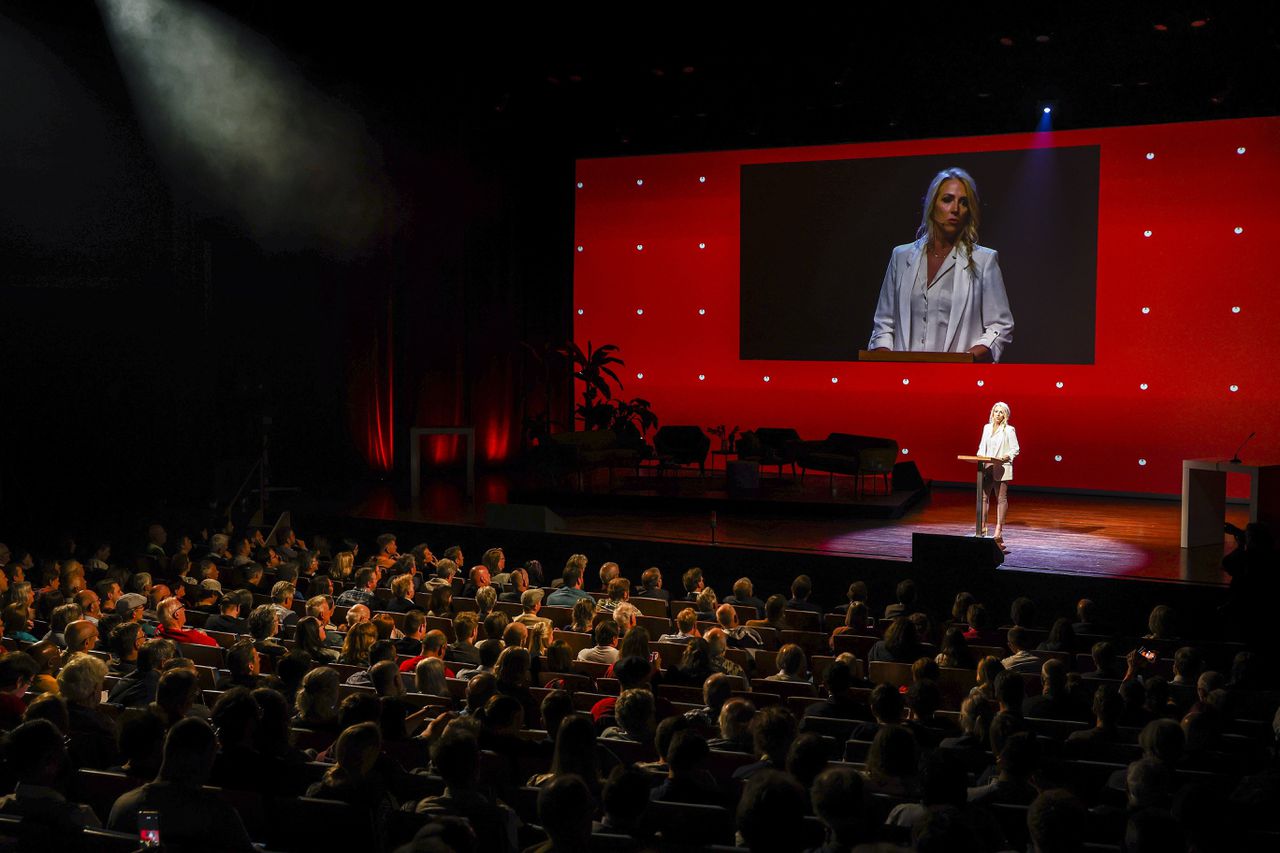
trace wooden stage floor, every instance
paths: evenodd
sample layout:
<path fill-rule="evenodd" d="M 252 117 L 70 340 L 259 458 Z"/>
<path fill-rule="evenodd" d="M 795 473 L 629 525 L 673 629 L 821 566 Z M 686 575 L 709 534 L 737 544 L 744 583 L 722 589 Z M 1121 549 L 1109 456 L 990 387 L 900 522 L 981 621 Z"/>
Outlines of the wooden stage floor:
<path fill-rule="evenodd" d="M 1221 556 L 1235 546 L 1232 538 L 1224 534 L 1223 545 L 1186 550 L 1179 548 L 1180 509 L 1177 500 L 1071 495 L 1016 490 L 1010 494 L 1009 520 L 1004 537 L 1009 551 L 1002 569 L 1222 586 L 1229 580 L 1221 571 Z M 934 486 L 930 495 L 897 520 L 852 519 L 791 512 L 782 507 L 746 512 L 730 507 L 717 511 L 716 543 L 777 552 L 798 552 L 910 561 L 912 532 L 972 535 L 975 501 L 972 490 Z M 712 542 L 709 511 L 663 508 L 659 502 L 648 508 L 602 509 L 575 500 L 560 505 L 548 500 L 548 505 L 564 519 L 568 535 L 703 544 Z M 424 495 L 412 506 L 398 505 L 388 489 L 371 491 L 350 512 L 357 517 L 483 526 L 486 502 L 505 502 L 508 486 L 500 474 L 479 481 L 476 501 L 465 501 L 455 483 L 424 482 Z M 1228 520 L 1242 528 L 1247 521 L 1247 507 L 1228 505 Z"/>

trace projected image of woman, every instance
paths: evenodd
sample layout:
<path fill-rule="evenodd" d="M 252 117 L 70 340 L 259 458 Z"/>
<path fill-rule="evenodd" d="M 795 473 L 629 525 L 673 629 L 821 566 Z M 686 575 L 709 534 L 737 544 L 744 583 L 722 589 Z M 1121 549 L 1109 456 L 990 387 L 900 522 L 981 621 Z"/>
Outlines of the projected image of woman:
<path fill-rule="evenodd" d="M 987 520 L 991 503 L 996 503 L 996 524 L 993 539 L 1002 550 L 1006 550 L 1002 536 L 1007 512 L 1007 487 L 1013 476 L 1013 459 L 1020 451 L 1015 428 L 1009 423 L 1010 409 L 1005 402 L 997 402 L 992 407 L 988 424 L 984 425 L 977 455 L 999 459 L 1000 463 L 988 463 L 984 471 L 982 516 L 983 524 L 983 535 L 987 535 Z"/>
<path fill-rule="evenodd" d="M 1010 343 L 1014 322 L 995 250 L 977 245 L 980 211 L 977 187 L 972 177 L 961 168 L 949 168 L 935 175 L 924 197 L 923 214 L 916 241 L 894 248 L 879 295 L 868 349 L 922 352 L 971 352 L 977 361 L 999 361 L 1004 348 Z"/>

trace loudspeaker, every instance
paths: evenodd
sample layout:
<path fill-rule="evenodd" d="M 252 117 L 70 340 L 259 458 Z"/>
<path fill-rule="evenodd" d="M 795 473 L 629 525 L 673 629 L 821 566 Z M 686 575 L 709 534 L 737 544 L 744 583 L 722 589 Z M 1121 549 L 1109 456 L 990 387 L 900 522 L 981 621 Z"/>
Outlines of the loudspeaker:
<path fill-rule="evenodd" d="M 960 579 L 972 576 L 974 571 L 993 571 L 1004 562 L 1004 555 L 993 539 L 959 535 L 932 534 L 915 532 L 912 536 L 912 561 L 915 566 L 926 571 L 931 577 L 944 578 L 954 573 Z"/>
<path fill-rule="evenodd" d="M 563 519 L 544 505 L 506 504 L 491 503 L 486 506 L 485 523 L 487 527 L 515 531 L 544 532 L 556 532 L 563 531 L 565 527 Z"/>
<path fill-rule="evenodd" d="M 912 491 L 924 488 L 924 481 L 915 462 L 910 461 L 895 463 L 892 476 L 892 487 L 894 491 L 906 490 Z"/>

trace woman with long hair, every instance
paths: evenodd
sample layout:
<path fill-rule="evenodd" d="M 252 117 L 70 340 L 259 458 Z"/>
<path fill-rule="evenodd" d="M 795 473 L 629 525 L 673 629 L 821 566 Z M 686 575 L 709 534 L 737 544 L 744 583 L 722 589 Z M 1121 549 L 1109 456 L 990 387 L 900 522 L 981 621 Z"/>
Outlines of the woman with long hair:
<path fill-rule="evenodd" d="M 596 611 L 595 598 L 582 598 L 575 602 L 572 609 L 571 623 L 569 631 L 579 633 L 592 633 L 592 621 Z"/>
<path fill-rule="evenodd" d="M 344 581 L 350 578 L 354 569 L 354 562 L 355 558 L 353 552 L 349 551 L 341 551 L 334 555 L 330 568 L 329 574 L 337 581 Z"/>
<path fill-rule="evenodd" d="M 313 663 L 320 664 L 337 662 L 339 657 L 337 650 L 325 646 L 326 632 L 317 618 L 308 616 L 298 621 L 296 626 L 294 639 L 295 643 L 294 650 L 302 653 L 309 657 Z"/>
<path fill-rule="evenodd" d="M 992 407 L 988 423 L 984 425 L 977 454 L 997 460 L 983 465 L 983 501 L 982 506 L 983 536 L 987 534 L 987 520 L 991 503 L 996 504 L 996 522 L 993 538 L 1002 551 L 1007 551 L 1002 535 L 1007 513 L 1007 484 L 1013 480 L 1013 459 L 1019 454 L 1020 450 L 1015 428 L 1009 423 L 1010 408 L 1005 402 L 996 402 Z"/>
<path fill-rule="evenodd" d="M 370 663 L 369 656 L 370 650 L 377 640 L 377 628 L 370 622 L 363 622 L 355 625 L 349 630 L 344 640 L 338 662 L 349 665 L 368 667 Z"/>
<path fill-rule="evenodd" d="M 598 802 L 603 785 L 594 727 L 589 716 L 573 713 L 562 719 L 557 733 L 550 772 L 535 774 L 526 784 L 531 787 L 544 787 L 563 775 L 574 774 L 582 779 Z"/>
<path fill-rule="evenodd" d="M 311 670 L 302 680 L 302 685 L 297 694 L 296 703 L 297 712 L 292 723 L 293 727 L 321 731 L 338 732 L 339 718 L 338 710 L 340 677 L 337 671 L 329 667 L 322 666 Z"/>
<path fill-rule="evenodd" d="M 967 171 L 954 167 L 936 173 L 923 198 L 922 219 L 913 242 L 895 247 L 883 280 L 867 349 L 874 350 L 969 353 L 980 362 L 999 361 L 1005 346 L 1011 341 L 1014 323 L 996 251 L 977 244 L 981 213 L 977 184 Z"/>
<path fill-rule="evenodd" d="M 428 615 L 452 619 L 454 614 L 452 603 L 452 590 L 450 586 L 445 585 L 434 588 L 429 596 L 428 609 Z"/>
<path fill-rule="evenodd" d="M 974 668 L 976 664 L 962 630 L 955 625 L 947 629 L 939 652 L 935 659 L 938 666 L 948 668 L 958 668 L 969 669 Z"/>
<path fill-rule="evenodd" d="M 382 737 L 378 724 L 371 722 L 364 722 L 344 729 L 331 751 L 336 763 L 325 774 L 321 780 L 311 785 L 307 791 L 307 796 L 344 802 L 369 815 L 373 828 L 373 849 L 383 849 L 387 821 L 391 812 L 398 808 L 398 804 L 390 792 L 388 782 L 378 770 L 378 761 L 382 747 Z"/>

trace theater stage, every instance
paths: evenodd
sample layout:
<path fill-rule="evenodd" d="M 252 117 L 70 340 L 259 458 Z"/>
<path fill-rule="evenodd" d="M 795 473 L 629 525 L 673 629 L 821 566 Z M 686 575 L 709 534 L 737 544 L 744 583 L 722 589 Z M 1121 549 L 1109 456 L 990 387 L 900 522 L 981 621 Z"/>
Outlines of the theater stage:
<path fill-rule="evenodd" d="M 855 558 L 866 561 L 911 562 L 912 533 L 973 534 L 974 500 L 972 488 L 934 486 L 903 509 L 900 518 L 858 518 L 781 501 L 756 503 L 672 500 L 668 506 L 658 494 L 621 502 L 604 494 L 561 496 L 538 494 L 538 502 L 547 506 L 565 521 L 564 536 L 705 547 L 712 543 L 711 512 L 716 514 L 715 544 L 724 549 Z M 1228 582 L 1220 567 L 1223 554 L 1235 545 L 1226 534 L 1222 545 L 1189 550 L 1179 548 L 1180 509 L 1177 500 L 1059 494 L 1016 489 L 1010 493 L 1009 521 L 1004 537 L 1009 550 L 999 571 L 1152 581 L 1220 587 Z M 375 489 L 346 513 L 357 518 L 483 527 L 486 503 L 533 502 L 503 475 L 487 475 L 478 481 L 476 501 L 465 500 L 458 485 L 450 480 L 425 481 L 422 497 L 410 503 L 396 498 L 389 488 Z M 1247 507 L 1229 504 L 1228 520 L 1242 527 L 1247 521 Z M 826 477 L 819 477 L 818 489 L 826 489 Z"/>

